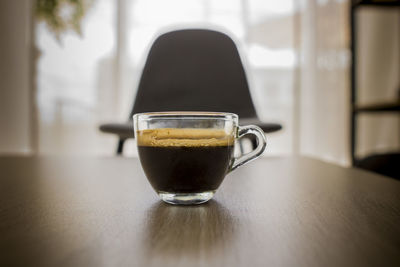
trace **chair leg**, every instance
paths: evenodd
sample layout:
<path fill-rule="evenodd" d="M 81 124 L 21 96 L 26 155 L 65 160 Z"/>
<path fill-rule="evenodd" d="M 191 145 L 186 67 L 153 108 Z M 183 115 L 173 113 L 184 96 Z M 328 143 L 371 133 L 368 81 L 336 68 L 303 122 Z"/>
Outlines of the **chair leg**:
<path fill-rule="evenodd" d="M 253 136 L 249 139 L 251 139 L 252 147 L 253 149 L 257 148 L 258 144 L 257 139 Z"/>
<path fill-rule="evenodd" d="M 238 140 L 240 151 L 240 156 L 243 156 L 245 152 L 242 140 Z"/>
<path fill-rule="evenodd" d="M 123 148 L 125 140 L 125 139 L 120 138 L 118 142 L 116 154 L 119 156 L 121 156 L 123 153 Z"/>

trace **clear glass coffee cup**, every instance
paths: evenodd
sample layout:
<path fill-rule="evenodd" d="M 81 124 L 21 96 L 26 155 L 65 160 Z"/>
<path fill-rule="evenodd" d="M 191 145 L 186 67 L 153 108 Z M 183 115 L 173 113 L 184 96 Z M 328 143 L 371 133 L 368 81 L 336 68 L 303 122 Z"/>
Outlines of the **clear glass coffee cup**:
<path fill-rule="evenodd" d="M 227 174 L 244 164 L 260 156 L 266 148 L 266 140 L 263 130 L 254 125 L 239 126 L 237 115 L 232 113 L 208 112 L 153 112 L 134 114 L 133 119 L 136 143 L 141 164 L 149 182 L 162 200 L 171 204 L 198 204 L 206 202 L 212 198 Z M 257 147 L 249 153 L 235 157 L 234 151 L 237 140 L 246 135 L 254 135 L 257 141 Z"/>

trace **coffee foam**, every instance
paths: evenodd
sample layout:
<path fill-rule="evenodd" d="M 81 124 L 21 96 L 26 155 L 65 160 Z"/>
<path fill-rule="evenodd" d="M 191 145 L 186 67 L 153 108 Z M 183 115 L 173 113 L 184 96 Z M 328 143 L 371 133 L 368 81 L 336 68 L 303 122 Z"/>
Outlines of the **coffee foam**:
<path fill-rule="evenodd" d="M 206 146 L 226 146 L 234 144 L 234 138 L 233 134 L 228 134 L 223 130 L 208 129 L 172 128 L 161 128 L 159 129 L 150 129 L 138 131 L 136 133 L 137 142 L 139 146 L 156 146 L 160 147 L 177 146 L 191 147 Z"/>

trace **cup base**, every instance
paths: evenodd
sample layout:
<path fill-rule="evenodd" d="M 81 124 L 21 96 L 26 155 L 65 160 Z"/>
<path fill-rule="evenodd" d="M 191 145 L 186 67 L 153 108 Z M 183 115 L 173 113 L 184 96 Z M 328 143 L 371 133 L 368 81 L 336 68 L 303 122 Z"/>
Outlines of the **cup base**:
<path fill-rule="evenodd" d="M 192 205 L 201 204 L 206 202 L 210 200 L 214 195 L 215 191 L 208 191 L 197 193 L 172 193 L 160 191 L 159 190 L 158 194 L 161 199 L 165 202 L 170 204 L 179 205 Z"/>

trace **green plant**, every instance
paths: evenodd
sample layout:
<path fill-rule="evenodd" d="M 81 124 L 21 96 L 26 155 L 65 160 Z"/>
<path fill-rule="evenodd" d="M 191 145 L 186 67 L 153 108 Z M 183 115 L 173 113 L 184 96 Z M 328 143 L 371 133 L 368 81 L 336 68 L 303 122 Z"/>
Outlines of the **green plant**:
<path fill-rule="evenodd" d="M 50 30 L 54 33 L 56 37 L 59 41 L 61 33 L 62 33 L 68 30 L 74 30 L 77 34 L 82 35 L 81 28 L 81 22 L 88 9 L 92 6 L 94 0 L 36 0 L 35 14 L 38 21 L 42 21 L 46 23 Z"/>

